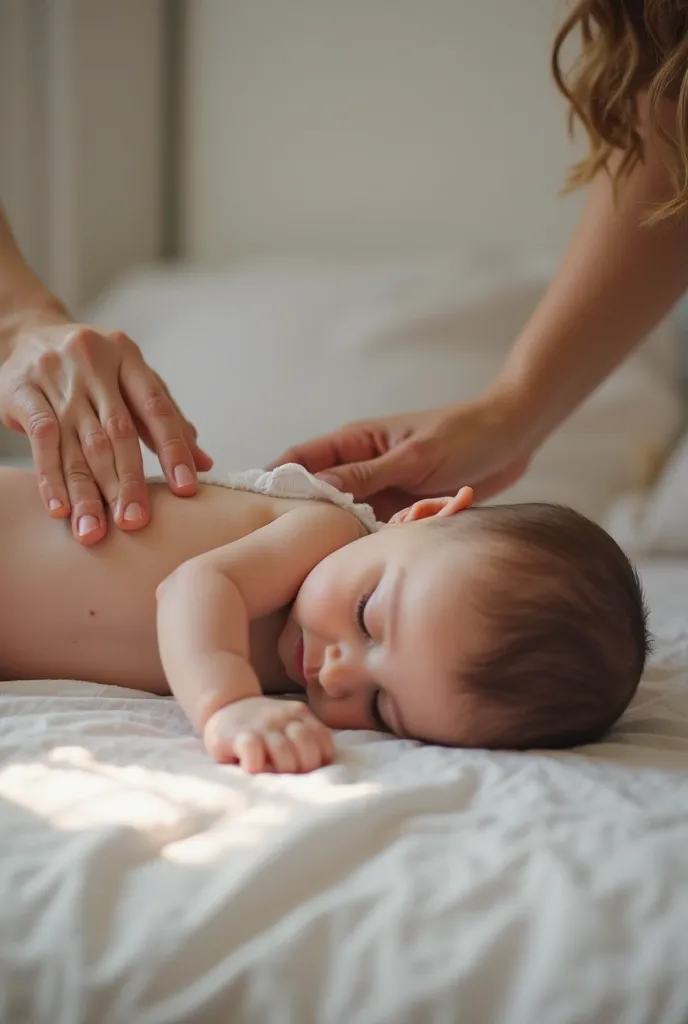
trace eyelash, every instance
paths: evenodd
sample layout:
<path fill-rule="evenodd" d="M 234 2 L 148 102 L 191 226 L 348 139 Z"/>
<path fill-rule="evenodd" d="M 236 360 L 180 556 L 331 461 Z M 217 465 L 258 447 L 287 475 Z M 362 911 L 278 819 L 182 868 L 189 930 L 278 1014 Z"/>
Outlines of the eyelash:
<path fill-rule="evenodd" d="M 368 640 L 372 637 L 366 626 L 365 621 L 365 609 L 371 595 L 366 595 L 358 601 L 356 609 L 356 622 L 360 631 Z"/>
<path fill-rule="evenodd" d="M 379 702 L 381 691 L 377 688 L 373 694 L 370 706 L 370 713 L 372 719 L 379 731 L 386 732 L 390 732 L 389 727 L 382 717 L 379 706 Z M 358 601 L 356 609 L 356 623 L 360 631 L 367 639 L 371 639 L 371 635 L 368 630 L 365 624 L 365 609 L 371 595 L 365 595 Z"/>

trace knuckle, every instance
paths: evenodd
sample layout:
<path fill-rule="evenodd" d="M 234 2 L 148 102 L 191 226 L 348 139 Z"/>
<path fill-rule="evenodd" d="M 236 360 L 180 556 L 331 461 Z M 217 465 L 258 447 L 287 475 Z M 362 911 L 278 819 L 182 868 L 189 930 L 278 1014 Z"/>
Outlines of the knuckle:
<path fill-rule="evenodd" d="M 39 488 L 48 487 L 54 495 L 55 490 L 59 490 L 61 496 L 64 488 L 60 469 L 46 469 L 45 471 L 37 470 L 37 479 Z"/>
<path fill-rule="evenodd" d="M 118 478 L 120 489 L 137 487 L 144 482 L 144 475 L 142 470 L 139 474 L 132 471 L 118 471 Z"/>
<path fill-rule="evenodd" d="M 302 720 L 292 720 L 286 728 L 286 734 L 291 741 L 298 745 L 307 745 L 310 738 L 310 731 Z"/>
<path fill-rule="evenodd" d="M 35 364 L 35 370 L 38 376 L 43 377 L 52 377 L 61 365 L 61 356 L 59 352 L 53 349 L 45 349 L 38 354 Z"/>
<path fill-rule="evenodd" d="M 109 332 L 109 337 L 117 348 L 130 351 L 139 349 L 138 347 L 126 333 L 118 330 Z"/>
<path fill-rule="evenodd" d="M 64 350 L 70 355 L 81 358 L 85 357 L 90 358 L 94 350 L 102 342 L 102 338 L 93 329 L 83 326 L 77 326 L 67 334 L 64 343 Z"/>
<path fill-rule="evenodd" d="M 165 391 L 161 388 L 152 388 L 144 400 L 143 407 L 143 411 L 147 416 L 155 418 L 166 418 L 171 417 L 174 413 L 174 409 L 171 401 Z"/>
<path fill-rule="evenodd" d="M 425 465 L 427 460 L 428 448 L 428 442 L 424 439 L 413 438 L 407 440 L 404 444 L 404 451 L 406 459 L 411 467 L 418 468 Z"/>
<path fill-rule="evenodd" d="M 124 440 L 129 440 L 138 436 L 133 422 L 129 416 L 122 414 L 114 414 L 107 418 L 105 425 L 105 431 L 109 439 L 113 441 Z"/>
<path fill-rule="evenodd" d="M 86 461 L 77 457 L 72 459 L 64 468 L 64 473 L 68 486 L 79 487 L 85 484 L 93 484 L 92 474 Z"/>
<path fill-rule="evenodd" d="M 110 449 L 110 442 L 106 432 L 102 429 L 96 428 L 85 434 L 82 440 L 82 445 L 86 453 L 98 457 L 109 453 Z"/>
<path fill-rule="evenodd" d="M 365 484 L 372 474 L 372 467 L 365 463 L 363 464 L 354 464 L 348 467 L 347 466 L 351 482 L 356 485 Z"/>
<path fill-rule="evenodd" d="M 115 349 L 118 353 L 121 359 L 134 360 L 142 363 L 145 362 L 139 345 L 125 333 L 120 331 L 114 331 L 109 336 L 111 341 Z"/>
<path fill-rule="evenodd" d="M 54 416 L 44 412 L 36 412 L 29 414 L 27 426 L 27 433 L 30 441 L 39 443 L 49 441 L 55 441 L 59 436 L 59 426 Z"/>
<path fill-rule="evenodd" d="M 7 374 L 5 387 L 7 392 L 8 398 L 15 404 L 23 405 L 25 397 L 29 388 L 25 373 L 15 373 L 13 374 Z M 4 364 L 0 369 L 4 376 L 6 369 Z"/>
<path fill-rule="evenodd" d="M 176 453 L 171 457 L 171 461 L 176 463 L 178 460 L 184 461 L 184 454 L 187 448 L 187 443 L 181 436 L 176 435 L 161 442 L 157 447 L 157 454 L 159 458 L 166 456 L 171 451 Z"/>

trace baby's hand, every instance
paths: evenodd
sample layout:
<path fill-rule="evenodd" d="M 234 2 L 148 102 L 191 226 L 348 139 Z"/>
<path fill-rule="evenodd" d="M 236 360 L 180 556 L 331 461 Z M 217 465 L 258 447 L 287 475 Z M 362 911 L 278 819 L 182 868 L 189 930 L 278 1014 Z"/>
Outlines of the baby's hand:
<path fill-rule="evenodd" d="M 245 698 L 222 708 L 210 717 L 205 727 L 203 736 L 206 748 L 217 761 L 223 763 L 238 763 L 245 771 L 253 774 L 268 771 L 283 773 L 308 772 L 330 763 L 334 756 L 334 747 L 330 730 L 314 716 L 305 704 L 299 701 L 286 701 L 261 696 Z"/>

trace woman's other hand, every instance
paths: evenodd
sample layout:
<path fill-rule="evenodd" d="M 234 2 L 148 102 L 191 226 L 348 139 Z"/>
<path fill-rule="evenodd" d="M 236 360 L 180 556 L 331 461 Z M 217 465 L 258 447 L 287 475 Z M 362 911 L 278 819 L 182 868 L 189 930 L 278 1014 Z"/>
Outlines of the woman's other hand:
<path fill-rule="evenodd" d="M 508 403 L 495 396 L 456 406 L 352 422 L 333 432 L 287 450 L 269 468 L 288 462 L 299 463 L 313 473 L 372 505 L 379 519 L 386 519 L 419 497 L 431 497 L 455 492 L 463 485 L 472 486 L 479 501 L 488 498 L 514 483 L 525 471 L 533 454 L 524 443 L 514 415 Z"/>

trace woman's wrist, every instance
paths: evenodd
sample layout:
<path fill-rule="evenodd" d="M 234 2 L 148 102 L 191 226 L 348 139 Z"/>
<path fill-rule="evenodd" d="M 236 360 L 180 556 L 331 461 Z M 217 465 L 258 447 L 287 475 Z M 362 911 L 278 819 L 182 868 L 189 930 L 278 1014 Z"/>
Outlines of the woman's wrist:
<path fill-rule="evenodd" d="M 9 356 L 20 338 L 35 325 L 36 327 L 69 322 L 69 315 L 65 307 L 24 260 L 3 209 L 0 203 L 0 363 Z"/>
<path fill-rule="evenodd" d="M 498 377 L 476 400 L 477 407 L 484 420 L 486 428 L 502 438 L 514 457 L 530 457 L 545 438 L 547 432 L 542 430 L 543 411 L 537 397 L 535 389 L 530 386 L 528 381 L 504 374 Z"/>
<path fill-rule="evenodd" d="M 71 322 L 70 316 L 64 305 L 48 290 L 30 294 L 14 301 L 9 309 L 0 309 L 0 362 L 4 361 L 12 352 L 22 338 L 41 328 Z"/>

